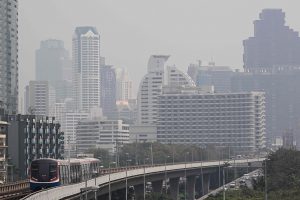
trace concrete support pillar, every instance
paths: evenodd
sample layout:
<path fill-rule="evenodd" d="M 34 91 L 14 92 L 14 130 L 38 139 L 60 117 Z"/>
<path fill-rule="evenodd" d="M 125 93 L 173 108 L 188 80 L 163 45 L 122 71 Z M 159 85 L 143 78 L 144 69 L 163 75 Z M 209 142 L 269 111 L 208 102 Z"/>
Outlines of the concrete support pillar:
<path fill-rule="evenodd" d="M 186 182 L 187 180 L 187 199 L 190 200 L 195 200 L 195 176 L 188 176 Z"/>
<path fill-rule="evenodd" d="M 202 175 L 196 177 L 195 189 L 195 193 L 199 196 L 202 196 L 202 187 L 201 176 Z"/>
<path fill-rule="evenodd" d="M 144 184 L 139 184 L 141 185 L 135 185 L 134 187 L 135 199 L 138 200 L 143 200 L 144 198 Z"/>
<path fill-rule="evenodd" d="M 162 190 L 163 180 L 158 180 L 160 181 L 153 181 L 152 184 L 152 191 L 153 193 L 157 193 L 161 194 L 162 192 Z"/>
<path fill-rule="evenodd" d="M 215 189 L 219 187 L 219 173 L 217 172 L 218 173 L 214 173 L 209 176 L 211 176 L 210 179 L 210 187 L 211 189 Z M 220 182 L 221 184 L 221 180 L 220 178 Z"/>
<path fill-rule="evenodd" d="M 171 178 L 169 179 L 170 187 L 170 195 L 172 200 L 178 200 L 179 194 L 179 179 L 181 178 L 177 177 L 175 178 Z"/>
<path fill-rule="evenodd" d="M 202 182 L 203 186 L 203 191 L 204 189 L 203 194 L 205 194 L 203 195 L 208 194 L 210 187 L 210 174 L 203 174 L 203 184 Z"/>
<path fill-rule="evenodd" d="M 112 199 L 116 198 L 114 199 L 122 200 L 126 200 L 126 189 L 124 188 L 119 190 L 118 190 L 113 193 L 112 198 Z"/>

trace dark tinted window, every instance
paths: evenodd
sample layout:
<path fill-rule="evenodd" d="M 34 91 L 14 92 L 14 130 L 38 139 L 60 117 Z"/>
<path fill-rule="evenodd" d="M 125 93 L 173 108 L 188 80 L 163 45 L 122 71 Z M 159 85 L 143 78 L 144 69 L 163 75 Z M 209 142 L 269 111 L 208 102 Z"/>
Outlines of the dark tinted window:
<path fill-rule="evenodd" d="M 55 164 L 49 164 L 49 178 L 50 180 L 53 179 L 57 178 L 57 165 Z"/>
<path fill-rule="evenodd" d="M 39 176 L 39 165 L 34 163 L 32 163 L 31 168 L 31 177 L 34 179 L 38 180 Z"/>

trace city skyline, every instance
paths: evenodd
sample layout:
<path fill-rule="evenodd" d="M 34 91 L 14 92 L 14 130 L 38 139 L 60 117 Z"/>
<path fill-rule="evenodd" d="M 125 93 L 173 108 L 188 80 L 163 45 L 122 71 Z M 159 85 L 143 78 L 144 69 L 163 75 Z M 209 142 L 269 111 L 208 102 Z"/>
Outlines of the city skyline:
<path fill-rule="evenodd" d="M 38 47 L 40 41 L 51 38 L 60 39 L 66 43 L 66 49 L 70 51 L 72 32 L 76 26 L 89 25 L 97 27 L 100 33 L 103 49 L 102 54 L 113 66 L 127 68 L 130 74 L 136 74 L 133 83 L 133 95 L 137 92 L 139 82 L 146 71 L 145 67 L 149 56 L 153 54 L 165 54 L 172 55 L 168 64 L 174 64 L 182 70 L 186 71 L 188 65 L 200 59 L 207 61 L 214 60 L 217 64 L 242 69 L 242 41 L 253 35 L 253 21 L 259 19 L 258 15 L 263 8 L 282 8 L 286 15 L 286 24 L 295 30 L 300 30 L 298 19 L 297 3 L 286 5 L 284 1 L 248 1 L 244 3 L 233 0 L 224 2 L 218 2 L 218 8 L 213 0 L 200 2 L 192 1 L 188 3 L 170 2 L 160 2 L 159 7 L 154 3 L 143 3 L 131 0 L 127 3 L 119 2 L 118 7 L 107 1 L 91 1 L 87 4 L 82 2 L 54 1 L 49 2 L 29 0 L 24 3 L 20 1 L 20 64 L 20 74 L 24 75 L 20 80 L 20 95 L 27 80 L 33 80 L 34 73 L 28 73 L 34 70 L 34 52 Z M 68 5 L 72 9 L 73 13 L 65 13 L 63 8 Z M 36 29 L 32 26 L 38 26 L 42 23 L 47 24 L 47 27 Z M 75 16 L 80 10 L 89 14 Z M 49 17 L 48 9 L 55 13 Z M 38 9 L 31 11 L 31 5 Z M 29 46 L 32 50 L 24 52 Z M 181 9 L 182 3 L 186 9 Z M 207 24 L 207 18 L 211 20 Z M 190 19 L 190 23 L 184 23 Z M 131 50 L 127 50 L 130 44 Z M 224 24 L 223 20 L 229 22 Z M 177 15 L 180 10 L 181 15 Z"/>

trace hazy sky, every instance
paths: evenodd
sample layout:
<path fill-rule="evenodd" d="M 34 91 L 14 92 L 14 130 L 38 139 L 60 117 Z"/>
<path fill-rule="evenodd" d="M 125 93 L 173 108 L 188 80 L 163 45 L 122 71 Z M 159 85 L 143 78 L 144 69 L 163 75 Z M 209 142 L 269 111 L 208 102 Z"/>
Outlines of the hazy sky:
<path fill-rule="evenodd" d="M 73 32 L 76 26 L 96 26 L 101 35 L 101 56 L 106 57 L 106 63 L 119 67 L 127 67 L 134 84 L 135 91 L 138 87 L 139 82 L 146 71 L 147 62 L 150 55 L 155 54 L 164 54 L 171 55 L 168 64 L 175 65 L 185 71 L 189 64 L 198 60 L 208 61 L 212 59 L 219 65 L 226 65 L 236 68 L 242 68 L 242 55 L 243 51 L 242 40 L 253 35 L 253 20 L 257 19 L 262 9 L 267 8 L 282 8 L 286 15 L 287 25 L 296 30 L 300 30 L 300 0 L 147 0 L 26 0 L 19 0 L 19 38 L 20 97 L 23 97 L 23 89 L 26 84 L 35 77 L 35 51 L 39 46 L 40 41 L 51 38 L 63 40 L 71 56 L 71 43 Z"/>

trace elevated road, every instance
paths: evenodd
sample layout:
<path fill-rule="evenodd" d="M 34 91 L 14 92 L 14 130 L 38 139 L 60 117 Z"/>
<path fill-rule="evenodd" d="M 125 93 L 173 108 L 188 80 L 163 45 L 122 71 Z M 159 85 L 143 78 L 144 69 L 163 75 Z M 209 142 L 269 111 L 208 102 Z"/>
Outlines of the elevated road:
<path fill-rule="evenodd" d="M 178 195 L 180 177 L 186 179 L 186 183 L 187 199 L 194 199 L 195 191 L 195 177 L 201 175 L 202 179 L 202 184 L 203 194 L 207 194 L 209 190 L 210 180 L 213 176 L 212 181 L 216 177 L 220 177 L 220 173 L 222 169 L 228 162 L 232 165 L 248 165 L 248 163 L 254 163 L 261 162 L 264 158 L 255 159 L 227 160 L 220 161 L 198 162 L 188 163 L 172 164 L 134 169 L 106 175 L 80 183 L 53 188 L 30 195 L 24 198 L 28 200 L 53 199 L 79 199 L 80 193 L 84 188 L 88 188 L 92 189 L 89 194 L 85 194 L 88 199 L 93 199 L 101 197 L 105 200 L 113 192 L 124 192 L 127 182 L 127 186 L 134 186 L 136 199 L 144 199 L 145 191 L 145 182 L 152 182 L 153 188 L 156 192 L 161 192 L 164 179 L 165 180 L 169 180 L 170 192 L 173 199 L 177 199 Z"/>

